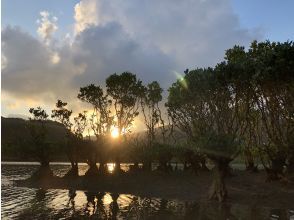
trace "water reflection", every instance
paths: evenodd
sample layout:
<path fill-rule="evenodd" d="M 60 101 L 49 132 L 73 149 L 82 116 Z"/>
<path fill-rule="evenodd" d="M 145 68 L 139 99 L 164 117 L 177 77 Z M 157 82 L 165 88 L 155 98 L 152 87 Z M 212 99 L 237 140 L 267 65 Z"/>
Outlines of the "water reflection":
<path fill-rule="evenodd" d="M 119 194 L 113 193 L 115 194 L 111 194 L 112 200 L 111 204 L 110 205 L 110 219 L 117 219 L 117 215 L 119 210 L 119 206 L 118 205 L 117 200 L 119 196 Z"/>
<path fill-rule="evenodd" d="M 286 209 L 275 209 L 251 207 L 234 204 L 202 203 L 173 200 L 169 200 L 157 198 L 140 197 L 128 194 L 119 194 L 115 193 L 77 190 L 73 188 L 68 190 L 48 189 L 32 189 L 13 186 L 11 179 L 27 178 L 34 170 L 32 167 L 15 167 L 9 168 L 2 166 L 2 193 L 1 203 L 2 211 L 1 215 L 2 219 L 85 219 L 89 218 L 94 219 L 192 219 L 259 219 L 289 219 L 294 218 L 294 212 Z M 63 172 L 67 172 L 67 168 L 60 165 L 53 171 L 63 176 Z M 21 170 L 17 172 L 14 170 Z"/>
<path fill-rule="evenodd" d="M 108 163 L 107 165 L 107 169 L 109 173 L 113 173 L 113 172 L 115 168 L 115 164 L 113 163 Z"/>
<path fill-rule="evenodd" d="M 249 219 L 290 219 L 291 213 L 286 210 L 272 209 L 274 210 L 259 209 L 255 207 L 248 207 L 230 204 L 208 203 L 184 202 L 175 200 L 169 200 L 154 198 L 143 198 L 131 195 L 104 192 L 86 191 L 78 191 L 71 189 L 62 196 L 67 198 L 66 206 L 57 208 L 58 204 L 54 205 L 55 209 L 50 206 L 48 201 L 52 199 L 53 194 L 43 189 L 36 190 L 35 198 L 30 201 L 30 206 L 18 215 L 18 219 L 25 219 L 29 217 L 32 219 L 45 219 L 49 216 L 54 219 L 78 219 L 82 218 L 101 219 L 189 219 L 216 219 L 220 220 Z M 76 204 L 83 204 L 83 206 L 76 206 Z"/>

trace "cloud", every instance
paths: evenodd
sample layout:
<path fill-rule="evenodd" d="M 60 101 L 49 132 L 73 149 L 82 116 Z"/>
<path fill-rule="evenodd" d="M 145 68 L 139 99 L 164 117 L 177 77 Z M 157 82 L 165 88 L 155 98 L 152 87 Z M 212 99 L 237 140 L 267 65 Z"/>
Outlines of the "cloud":
<path fill-rule="evenodd" d="M 74 64 L 71 59 L 71 52 L 68 45 L 63 45 L 59 48 L 48 48 L 48 46 L 24 31 L 17 27 L 12 27 L 8 26 L 2 30 L 2 52 L 5 56 L 7 61 L 6 67 L 2 69 L 2 90 L 8 93 L 12 96 L 19 99 L 29 98 L 38 100 L 55 101 L 57 97 L 71 97 L 72 88 L 71 85 L 71 80 L 73 76 L 79 74 L 83 71 L 82 67 Z"/>
<path fill-rule="evenodd" d="M 82 31 L 91 25 L 96 25 L 98 21 L 98 17 L 96 9 L 97 5 L 96 6 L 96 1 L 89 0 L 85 0 L 76 4 L 74 9 L 75 13 L 74 17 L 76 22 L 75 25 L 75 33 L 78 33 Z"/>
<path fill-rule="evenodd" d="M 2 51 L 7 60 L 7 64 L 2 71 L 2 88 L 9 96 L 9 100 L 17 99 L 26 100 L 27 105 L 38 103 L 53 107 L 56 100 L 60 98 L 68 102 L 75 103 L 71 105 L 75 110 L 80 111 L 81 104 L 76 97 L 80 87 L 93 83 L 104 84 L 106 78 L 111 74 L 117 72 L 130 71 L 137 74 L 144 82 L 150 82 L 154 79 L 171 83 L 175 78 L 171 74 L 174 67 L 174 62 L 171 57 L 167 56 L 156 48 L 144 48 L 126 34 L 120 25 L 116 23 L 110 23 L 104 26 L 94 26 L 87 29 L 77 36 L 71 45 L 64 43 L 61 47 L 51 48 L 29 34 L 17 27 L 7 27 L 2 30 Z M 168 75 L 169 79 L 165 79 Z"/>
<path fill-rule="evenodd" d="M 120 0 L 115 1 L 103 0 L 96 1 L 94 0 L 89 0 L 86 2 L 99 2 L 96 6 L 96 11 L 99 16 L 99 22 L 96 23 L 101 26 L 109 22 L 116 22 L 120 24 L 124 30 L 140 43 L 149 46 L 153 46 L 165 53 L 173 56 L 182 69 L 186 67 L 205 66 L 214 65 L 223 58 L 225 50 L 237 44 L 247 45 L 251 40 L 261 37 L 245 29 L 240 27 L 238 17 L 234 13 L 229 0 L 221 0 L 217 1 L 207 0 L 188 0 L 184 1 L 172 0 L 144 0 L 140 1 L 132 0 L 128 1 Z"/>
<path fill-rule="evenodd" d="M 54 16 L 52 17 L 48 11 L 41 11 L 40 13 L 41 19 L 39 20 L 38 18 L 37 22 L 39 25 L 37 31 L 37 32 L 41 38 L 45 41 L 46 44 L 49 44 L 51 39 L 53 35 L 58 29 L 57 22 L 58 18 Z"/>
<path fill-rule="evenodd" d="M 165 89 L 187 68 L 211 66 L 222 60 L 224 55 L 224 51 L 236 44 L 247 46 L 253 39 L 259 38 L 259 35 L 239 26 L 238 17 L 233 13 L 230 0 L 188 0 L 184 1 L 170 0 L 115 1 L 107 0 L 81 0 L 74 8 L 74 16 L 75 20 L 73 34 L 69 41 L 62 39 L 54 39 L 54 44 L 47 42 L 52 42 L 54 33 L 57 29 L 57 18 L 52 17 L 47 11 L 40 12 L 41 18 L 39 23 L 38 32 L 43 40 L 39 40 L 18 27 L 5 27 L 2 31 L 2 60 L 4 60 L 2 67 L 2 89 L 13 102 L 20 100 L 30 100 L 26 103 L 39 103 L 52 107 L 58 97 L 72 104 L 73 108 L 80 109 L 82 103 L 77 101 L 76 97 L 79 87 L 92 83 L 104 84 L 106 77 L 113 73 L 128 71 L 135 73 L 145 84 L 157 79 Z"/>
<path fill-rule="evenodd" d="M 53 52 L 55 53 L 52 53 L 51 58 L 51 62 L 54 64 L 56 64 L 60 62 L 60 57 L 58 53 L 57 52 Z"/>
<path fill-rule="evenodd" d="M 172 57 L 165 54 L 155 47 L 145 47 L 131 37 L 125 32 L 120 24 L 114 22 L 101 26 L 93 26 L 85 30 L 78 36 L 76 38 L 72 46 L 75 62 L 78 64 L 84 64 L 86 68 L 84 73 L 75 77 L 74 80 L 76 85 L 84 85 L 93 82 L 102 84 L 109 75 L 113 73 L 120 73 L 124 71 L 129 71 L 137 74 L 137 76 L 145 82 L 150 82 L 153 80 L 158 80 L 162 82 L 167 86 L 167 83 L 171 83 L 175 79 L 172 73 L 172 69 L 176 68 L 175 61 Z"/>
<path fill-rule="evenodd" d="M 3 54 L 1 54 L 1 70 L 6 68 L 7 64 L 7 59 L 5 55 Z"/>

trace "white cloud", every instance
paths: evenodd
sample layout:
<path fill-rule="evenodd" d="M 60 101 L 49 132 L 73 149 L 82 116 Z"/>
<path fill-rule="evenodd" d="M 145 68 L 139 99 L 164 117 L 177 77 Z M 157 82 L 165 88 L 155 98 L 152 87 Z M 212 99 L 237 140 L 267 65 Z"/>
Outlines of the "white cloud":
<path fill-rule="evenodd" d="M 7 66 L 7 59 L 5 55 L 3 54 L 1 54 L 1 70 L 5 69 Z"/>
<path fill-rule="evenodd" d="M 59 48 L 48 48 L 48 46 L 33 37 L 29 34 L 16 27 L 10 27 L 8 26 L 2 30 L 2 40 L 6 46 L 2 46 L 2 52 L 5 56 L 8 64 L 5 69 L 2 70 L 2 90 L 19 99 L 30 98 L 30 99 L 54 102 L 58 97 L 69 98 L 77 96 L 71 91 L 76 88 L 71 87 L 72 83 L 71 82 L 74 76 L 80 74 L 83 69 L 74 63 L 72 59 L 71 48 L 67 45 L 63 45 Z"/>
<path fill-rule="evenodd" d="M 97 7 L 96 2 L 97 1 L 90 0 L 85 0 L 76 4 L 74 10 L 75 10 L 75 14 L 74 17 L 76 22 L 75 25 L 75 33 L 78 33 L 82 31 L 91 25 L 96 25 L 98 21 L 97 19 L 98 19 L 96 8 Z"/>
<path fill-rule="evenodd" d="M 48 11 L 41 11 L 40 14 L 43 18 L 48 18 L 50 14 L 49 13 Z"/>
<path fill-rule="evenodd" d="M 56 52 L 54 52 L 51 56 L 51 62 L 54 64 L 56 64 L 60 62 L 60 57 L 58 53 Z"/>
<path fill-rule="evenodd" d="M 38 18 L 37 22 L 39 25 L 37 31 L 37 32 L 40 36 L 45 42 L 47 44 L 49 44 L 51 39 L 53 35 L 58 29 L 57 23 L 58 18 L 54 16 L 55 17 L 50 18 L 50 13 L 47 11 L 41 11 L 40 13 L 41 17 L 40 21 Z"/>
<path fill-rule="evenodd" d="M 260 37 L 247 30 L 240 27 L 237 15 L 234 14 L 230 0 L 220 0 L 216 1 L 208 0 L 187 0 L 183 1 L 173 0 L 143 0 L 139 1 L 135 0 L 131 0 L 127 1 L 123 0 L 88 0 L 79 2 L 94 6 L 96 2 L 96 13 L 98 18 L 94 25 L 103 26 L 111 21 L 120 24 L 125 32 L 142 45 L 156 47 L 165 53 L 174 57 L 182 69 L 186 67 L 205 66 L 213 65 L 220 61 L 223 57 L 225 50 L 237 44 L 247 44 L 255 38 Z"/>

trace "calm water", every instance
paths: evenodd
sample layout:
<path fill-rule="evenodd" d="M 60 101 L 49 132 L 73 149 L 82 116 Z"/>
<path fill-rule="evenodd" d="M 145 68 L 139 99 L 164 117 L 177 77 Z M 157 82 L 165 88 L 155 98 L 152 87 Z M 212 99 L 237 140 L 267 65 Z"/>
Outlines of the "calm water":
<path fill-rule="evenodd" d="M 1 188 L 1 219 L 103 219 L 190 219 L 259 219 L 289 219 L 294 220 L 294 212 L 290 210 L 286 210 L 252 207 L 229 204 L 207 203 L 188 202 L 176 200 L 167 200 L 159 198 L 145 198 L 127 194 L 113 194 L 109 192 L 98 192 L 52 189 L 47 190 L 39 189 L 33 189 L 22 187 L 17 187 L 13 185 L 13 180 L 28 178 L 39 166 L 36 164 L 25 163 L 13 164 L 2 163 Z M 71 167 L 67 164 L 55 164 L 51 166 L 55 174 L 61 176 L 65 174 Z M 87 169 L 87 165 L 80 165 L 80 175 L 84 174 Z M 121 168 L 127 170 L 127 164 Z M 111 164 L 109 168 L 111 171 Z"/>

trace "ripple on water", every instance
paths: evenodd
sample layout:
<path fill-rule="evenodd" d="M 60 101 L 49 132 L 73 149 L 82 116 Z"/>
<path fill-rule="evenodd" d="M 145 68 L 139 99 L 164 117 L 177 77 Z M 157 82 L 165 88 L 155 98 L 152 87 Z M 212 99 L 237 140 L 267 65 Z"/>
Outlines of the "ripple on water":
<path fill-rule="evenodd" d="M 168 200 L 157 198 L 138 197 L 130 194 L 114 194 L 107 192 L 97 192 L 69 190 L 51 189 L 47 190 L 41 189 L 33 189 L 22 187 L 17 187 L 13 185 L 13 180 L 26 179 L 38 168 L 38 165 L 24 164 L 16 164 L 2 165 L 1 186 L 2 186 L 1 199 L 1 205 L 2 211 L 0 216 L 4 219 L 67 219 L 93 216 L 93 218 L 102 219 L 167 219 L 259 219 L 294 219 L 294 211 L 288 210 L 259 208 L 228 204 L 224 205 L 207 203 L 201 204 L 194 202 L 187 202 L 175 200 Z M 70 165 L 65 164 L 52 165 L 52 169 L 55 175 L 62 176 L 70 169 Z M 81 176 L 87 171 L 87 164 L 81 164 L 79 170 Z M 122 166 L 124 170 L 128 169 L 127 163 Z"/>

